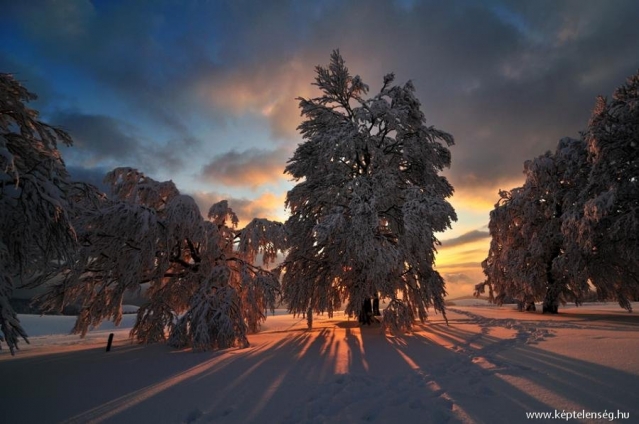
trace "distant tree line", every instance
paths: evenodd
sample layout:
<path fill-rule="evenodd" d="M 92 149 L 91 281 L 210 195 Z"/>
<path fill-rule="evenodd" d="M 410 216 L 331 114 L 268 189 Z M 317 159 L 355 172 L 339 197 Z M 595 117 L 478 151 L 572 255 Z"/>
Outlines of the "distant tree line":
<path fill-rule="evenodd" d="M 488 291 L 491 299 L 500 304 L 509 299 L 517 300 L 521 309 L 533 309 L 535 301 L 543 301 L 543 312 L 557 313 L 559 305 L 570 301 L 578 304 L 592 297 L 593 289 L 598 300 L 617 300 L 622 308 L 631 310 L 631 301 L 639 301 L 639 72 L 629 78 L 625 84 L 616 89 L 611 99 L 598 97 L 587 127 L 578 140 L 566 138 L 560 140 L 555 151 L 547 153 L 524 163 L 525 182 L 522 186 L 498 193 L 501 197 L 490 214 L 489 230 L 492 238 L 488 257 L 481 263 L 486 280 L 476 286 L 476 296 Z"/>

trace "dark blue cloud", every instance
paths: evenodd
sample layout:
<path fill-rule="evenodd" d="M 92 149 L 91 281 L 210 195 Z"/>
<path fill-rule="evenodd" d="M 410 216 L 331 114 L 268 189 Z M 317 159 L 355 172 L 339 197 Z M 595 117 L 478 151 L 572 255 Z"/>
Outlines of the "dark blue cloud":
<path fill-rule="evenodd" d="M 228 103 L 237 104 L 233 90 L 219 91 L 224 86 L 247 84 L 249 103 L 256 100 L 251 96 L 259 90 L 286 93 L 268 118 L 274 127 L 273 138 L 282 137 L 282 122 L 294 129 L 294 119 L 285 119 L 283 115 L 295 115 L 298 85 L 285 86 L 292 78 L 285 64 L 295 62 L 312 74 L 313 65 L 326 63 L 331 50 L 339 47 L 353 73 L 361 75 L 374 92 L 386 72 L 395 72 L 399 81 L 414 80 L 429 123 L 454 134 L 456 141 L 450 178 L 459 190 L 520 177 L 523 162 L 552 148 L 562 136 L 576 136 L 586 125 L 596 94 L 608 94 L 639 67 L 639 24 L 639 4 L 635 1 L 534 1 L 392 1 L 347 2 L 335 1 L 218 2 L 190 1 L 181 3 L 150 1 L 131 2 L 99 1 L 43 1 L 7 3 L 0 20 L 0 67 L 23 73 L 43 98 L 46 111 L 77 109 L 80 114 L 104 116 L 135 125 L 136 133 L 118 128 L 126 135 L 115 142 L 112 158 L 138 154 L 133 147 L 141 141 L 160 144 L 159 153 L 146 161 L 162 168 L 165 160 L 179 167 L 167 145 L 195 139 L 210 159 L 237 147 L 223 137 L 203 146 L 204 132 L 218 127 L 222 133 L 234 113 L 258 113 L 269 101 L 263 98 L 251 111 L 229 111 Z M 110 155 L 94 143 L 93 156 Z M 162 134 L 161 141 L 149 133 Z"/>
<path fill-rule="evenodd" d="M 108 193 L 108 187 L 103 181 L 104 178 L 111 169 L 99 167 L 86 168 L 78 166 L 66 166 L 72 180 L 73 181 L 83 182 L 91 184 L 95 186 L 104 193 Z"/>
<path fill-rule="evenodd" d="M 137 161 L 141 152 L 140 142 L 134 133 L 135 129 L 126 127 L 123 123 L 109 116 L 87 114 L 67 111 L 54 114 L 51 118 L 51 122 L 68 132 L 74 140 L 74 146 L 68 149 L 67 155 L 76 157 L 78 161 L 98 163 L 106 161 L 125 163 L 129 161 Z"/>
<path fill-rule="evenodd" d="M 463 245 L 464 244 L 480 240 L 484 240 L 490 238 L 490 235 L 488 231 L 476 230 L 472 230 L 474 231 L 467 232 L 455 238 L 443 240 L 441 241 L 442 247 L 446 248 Z"/>

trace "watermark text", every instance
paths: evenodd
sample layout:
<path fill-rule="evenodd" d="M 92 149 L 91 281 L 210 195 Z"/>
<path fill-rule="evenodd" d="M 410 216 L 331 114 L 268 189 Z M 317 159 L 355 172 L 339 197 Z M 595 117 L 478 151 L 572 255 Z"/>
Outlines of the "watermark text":
<path fill-rule="evenodd" d="M 589 411 L 583 410 L 579 411 L 573 410 L 556 410 L 548 412 L 526 412 L 526 419 L 554 419 L 567 421 L 575 419 L 584 420 L 592 419 L 593 420 L 605 420 L 609 421 L 622 420 L 630 420 L 630 413 L 618 410 L 614 411 Z"/>

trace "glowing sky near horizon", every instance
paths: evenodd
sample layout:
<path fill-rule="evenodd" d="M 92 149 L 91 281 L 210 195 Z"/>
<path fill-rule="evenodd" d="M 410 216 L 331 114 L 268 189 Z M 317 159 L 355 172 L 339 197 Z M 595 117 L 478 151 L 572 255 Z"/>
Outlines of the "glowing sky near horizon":
<path fill-rule="evenodd" d="M 295 147 L 303 141 L 295 129 L 300 121 L 297 97 L 313 95 L 314 66 L 327 64 L 331 50 L 339 47 L 352 73 L 360 75 L 374 93 L 380 88 L 383 75 L 394 71 L 399 83 L 412 79 L 429 124 L 454 135 L 456 143 L 451 149 L 453 166 L 445 173 L 457 191 L 451 201 L 460 217 L 451 230 L 443 234 L 436 266 L 446 280 L 450 296 L 468 295 L 482 278 L 480 263 L 488 253 L 487 216 L 498 198 L 497 189 L 509 189 L 521 183 L 523 162 L 554 148 L 562 136 L 577 137 L 586 124 L 596 95 L 608 95 L 639 67 L 639 25 L 639 2 L 618 0 L 613 6 L 601 1 L 381 1 L 252 2 L 248 1 L 101 1 L 40 0 L 27 2 L 3 2 L 0 18 L 0 72 L 12 73 L 40 98 L 31 105 L 41 111 L 43 120 L 69 130 L 76 145 L 61 152 L 74 178 L 97 182 L 114 166 L 132 166 L 158 180 L 173 180 L 182 192 L 192 195 L 205 212 L 212 202 L 226 198 L 244 221 L 254 216 L 285 220 L 284 197 L 293 184 L 282 172 Z"/>

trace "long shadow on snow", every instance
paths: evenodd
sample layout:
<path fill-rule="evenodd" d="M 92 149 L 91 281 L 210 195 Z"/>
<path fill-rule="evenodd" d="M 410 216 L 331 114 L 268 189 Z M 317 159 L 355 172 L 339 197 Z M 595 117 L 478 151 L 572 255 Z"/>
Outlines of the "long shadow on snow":
<path fill-rule="evenodd" d="M 570 402 L 582 405 L 588 410 L 618 409 L 636 415 L 635 375 L 548 352 L 526 343 L 524 331 L 507 340 L 492 337 L 486 322 L 479 333 L 455 324 L 448 326 L 435 322 L 418 326 L 416 334 L 400 337 L 384 337 L 379 327 L 361 327 L 333 321 L 318 329 L 260 336 L 262 341 L 248 349 L 201 353 L 173 351 L 163 345 L 123 347 L 106 355 L 96 350 L 58 354 L 51 361 L 38 358 L 0 362 L 4 382 L 14 382 L 0 386 L 0 405 L 8 422 L 155 422 L 159 423 L 202 422 L 378 422 L 419 417 L 421 423 L 523 421 L 527 411 L 548 411 Z M 527 386 L 536 388 L 535 394 L 527 393 Z M 540 390 L 549 396 L 537 399 Z M 554 406 L 553 393 L 561 400 Z"/>

